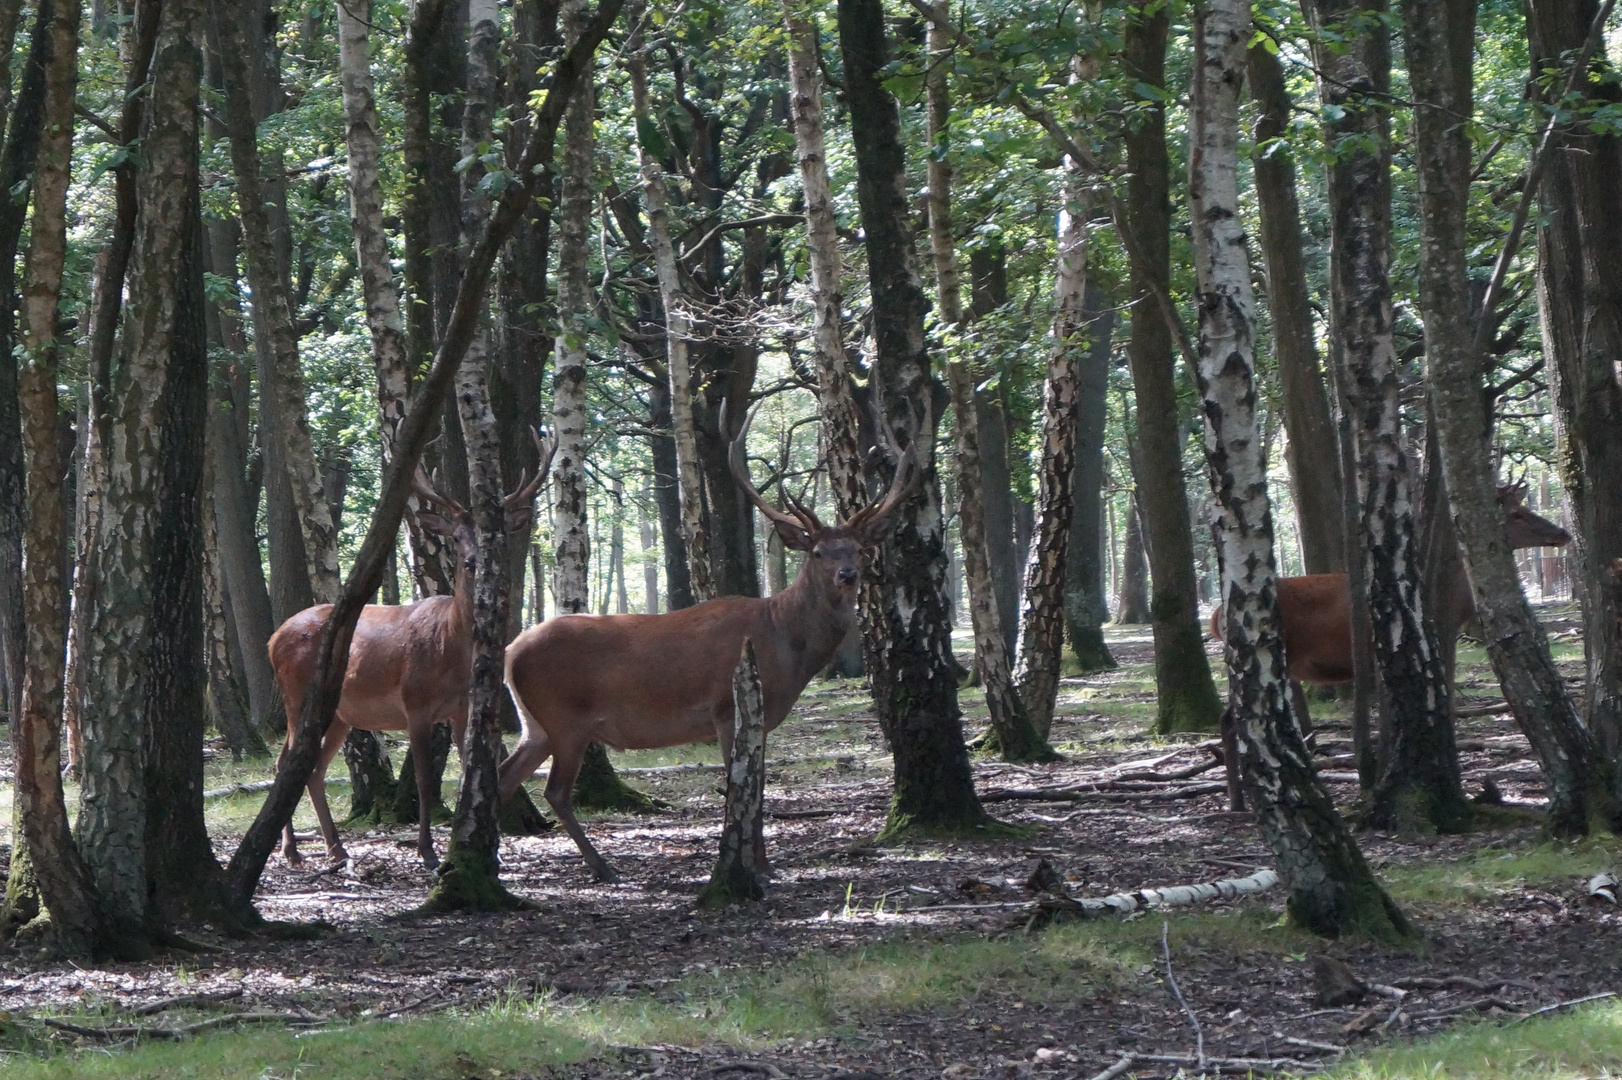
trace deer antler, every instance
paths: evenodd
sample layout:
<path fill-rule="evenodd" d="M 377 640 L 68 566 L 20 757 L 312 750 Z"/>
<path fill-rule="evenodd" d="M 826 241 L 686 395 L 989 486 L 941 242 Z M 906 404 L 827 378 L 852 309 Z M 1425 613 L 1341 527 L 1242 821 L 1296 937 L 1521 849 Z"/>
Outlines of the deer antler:
<path fill-rule="evenodd" d="M 756 508 L 771 521 L 796 527 L 810 534 L 820 531 L 821 526 L 815 517 L 807 512 L 789 495 L 788 500 L 795 510 L 793 515 L 787 514 L 770 505 L 754 486 L 749 475 L 745 452 L 747 436 L 759 405 L 747 413 L 739 433 L 729 446 L 728 464 L 735 481 Z M 729 402 L 723 400 L 719 420 L 721 430 L 726 431 Z"/>
<path fill-rule="evenodd" d="M 533 479 L 526 483 L 524 471 L 520 475 L 518 489 L 504 497 L 504 508 L 508 511 L 525 509 L 532 502 L 549 473 L 550 464 L 557 447 L 557 438 L 553 435 L 543 435 L 539 428 L 533 428 L 530 433 L 538 451 L 537 469 Z"/>
<path fill-rule="evenodd" d="M 426 472 L 419 463 L 414 476 L 413 484 L 415 492 L 427 502 L 435 504 L 454 516 L 464 515 L 467 511 L 461 504 L 439 492 L 432 484 Z"/>

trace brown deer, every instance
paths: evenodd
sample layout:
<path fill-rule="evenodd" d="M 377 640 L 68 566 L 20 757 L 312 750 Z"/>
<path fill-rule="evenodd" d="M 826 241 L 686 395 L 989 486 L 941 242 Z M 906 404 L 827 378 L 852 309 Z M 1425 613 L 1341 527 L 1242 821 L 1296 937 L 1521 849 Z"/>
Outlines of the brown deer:
<path fill-rule="evenodd" d="M 348 858 L 335 827 L 325 794 L 325 773 L 352 727 L 372 731 L 407 730 L 415 770 L 419 811 L 418 852 L 428 870 L 438 866 L 430 830 L 430 808 L 438 802 L 432 776 L 430 737 L 434 724 L 449 721 L 459 753 L 468 713 L 473 657 L 473 589 L 478 550 L 472 513 L 433 488 L 419 468 L 415 482 L 417 495 L 445 511 L 444 515 L 422 508 L 417 515 L 423 527 L 454 542 L 457 558 L 453 595 L 432 596 L 412 604 L 365 606 L 356 625 L 337 712 L 325 735 L 307 789 L 331 858 L 335 863 Z M 269 654 L 288 714 L 288 732 L 282 755 L 293 743 L 299 710 L 316 665 L 321 634 L 332 605 L 309 607 L 288 619 L 269 640 Z M 522 528 L 532 515 L 534 496 L 547 475 L 556 440 L 532 433 L 541 456 L 534 480 L 524 481 L 504 499 L 509 533 Z M 283 855 L 294 866 L 301 861 L 291 823 L 284 832 Z"/>
<path fill-rule="evenodd" d="M 1350 593 L 1346 574 L 1319 574 L 1278 579 L 1278 606 L 1288 671 L 1292 681 L 1325 684 L 1351 682 L 1353 675 Z M 1563 546 L 1571 541 L 1570 533 L 1524 506 L 1525 484 L 1499 485 L 1498 498 L 1505 515 L 1507 539 L 1514 548 Z M 1462 559 L 1447 592 L 1446 621 L 1437 620 L 1438 629 L 1448 628 L 1453 635 L 1473 617 L 1476 608 Z M 1212 616 L 1210 627 L 1214 638 L 1222 641 L 1224 607 L 1218 605 Z"/>
<path fill-rule="evenodd" d="M 520 634 L 506 650 L 506 682 L 522 722 L 522 740 L 499 769 L 501 797 L 509 797 L 549 754 L 553 760 L 544 794 L 599 881 L 616 882 L 619 876 L 590 843 L 572 809 L 572 793 L 586 749 L 593 740 L 619 750 L 668 747 L 719 739 L 723 760 L 729 760 L 733 733 L 733 677 L 744 638 L 754 641 L 764 695 L 764 727 L 768 733 L 782 722 L 811 678 L 824 668 L 852 625 L 862 550 L 878 546 L 889 533 L 894 512 L 910 494 L 920 473 L 911 448 L 899 454 L 895 479 L 886 495 L 840 524 L 824 526 L 810 510 L 791 499 L 792 515 L 768 505 L 749 479 L 743 451 L 752 415 L 729 449 L 732 476 L 752 503 L 768 518 L 785 546 L 808 554 L 793 585 L 769 598 L 725 597 L 662 615 L 568 615 L 551 619 Z"/>

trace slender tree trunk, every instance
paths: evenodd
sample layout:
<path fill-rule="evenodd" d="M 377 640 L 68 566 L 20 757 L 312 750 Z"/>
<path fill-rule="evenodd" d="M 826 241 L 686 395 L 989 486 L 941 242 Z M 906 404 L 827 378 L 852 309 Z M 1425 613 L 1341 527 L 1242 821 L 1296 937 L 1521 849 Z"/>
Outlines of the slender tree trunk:
<path fill-rule="evenodd" d="M 974 397 L 974 377 L 961 356 L 947 359 L 946 365 L 955 416 L 959 526 L 970 593 L 970 612 L 982 682 L 997 747 L 1005 761 L 1053 760 L 1057 758 L 1035 725 L 1009 668 L 1007 646 L 1001 634 L 987 556 L 980 479 L 979 439 Z M 928 165 L 930 238 L 941 320 L 956 330 L 963 323 L 959 273 L 951 222 L 951 165 L 943 153 L 932 154 Z M 930 141 L 942 149 L 949 143 L 950 96 L 947 77 L 953 43 L 935 20 L 928 27 L 930 66 L 926 80 Z M 936 5 L 941 20 L 946 17 L 945 3 Z"/>
<path fill-rule="evenodd" d="M 785 0 L 785 21 L 789 38 L 790 105 L 807 216 L 807 244 L 811 273 L 814 360 L 831 492 L 838 516 L 847 518 L 863 505 L 867 496 L 862 478 L 858 419 L 851 389 L 842 326 L 842 269 L 831 188 L 828 175 L 816 26 L 812 9 L 802 0 Z"/>
<path fill-rule="evenodd" d="M 496 767 L 501 755 L 500 705 L 510 592 L 507 553 L 507 517 L 497 424 L 490 403 L 487 372 L 490 334 L 486 315 L 458 371 L 456 396 L 469 453 L 468 468 L 478 544 L 478 563 L 474 587 L 474 657 L 468 725 L 462 748 L 463 769 L 445 867 L 429 896 L 427 909 L 511 910 L 520 903 L 500 884 L 498 855 L 500 832 Z M 499 37 L 497 0 L 471 0 L 469 11 L 467 96 L 462 129 L 462 156 L 476 158 L 480 146 L 490 140 L 496 102 Z M 471 250 L 476 225 L 488 215 L 488 202 L 477 188 L 483 171 L 473 167 L 463 174 L 464 249 Z"/>
<path fill-rule="evenodd" d="M 68 638 L 62 725 L 68 737 L 68 773 L 78 778 L 83 754 L 80 718 L 89 675 L 84 662 L 86 636 L 95 602 L 95 576 L 91 569 L 102 514 L 102 488 L 105 472 L 98 427 L 93 421 L 95 401 L 105 396 L 105 387 L 98 393 L 87 385 L 81 397 L 77 427 L 80 443 L 76 461 L 76 505 L 72 612 Z"/>
<path fill-rule="evenodd" d="M 1115 624 L 1120 625 L 1142 625 L 1150 622 L 1148 595 L 1148 568 L 1140 517 L 1138 513 L 1136 492 L 1129 495 L 1123 543 L 1123 564 Z"/>
<path fill-rule="evenodd" d="M 938 477 L 934 469 L 935 388 L 923 325 L 927 303 L 917 274 L 898 103 L 881 82 L 892 55 L 882 5 L 878 0 L 839 0 L 839 33 L 857 168 L 857 188 L 866 242 L 875 327 L 874 384 L 881 391 L 885 422 L 909 435 L 923 476 L 921 487 L 897 512 L 895 531 L 877 556 L 877 573 L 862 589 L 868 636 L 867 658 L 877 713 L 895 757 L 894 789 L 886 831 L 890 836 L 912 828 L 953 829 L 980 827 L 987 820 L 975 793 L 962 734 L 945 591 L 945 534 Z"/>
<path fill-rule="evenodd" d="M 1622 597 L 1613 571 L 1622 553 L 1622 439 L 1622 380 L 1616 375 L 1622 352 L 1622 322 L 1618 316 L 1618 274 L 1622 272 L 1622 215 L 1615 178 L 1622 165 L 1622 141 L 1575 125 L 1561 130 L 1539 189 L 1544 215 L 1538 234 L 1540 312 L 1561 441 L 1562 482 L 1571 507 L 1580 577 L 1587 668 L 1584 719 L 1614 763 L 1622 759 Z M 1559 59 L 1580 50 L 1599 8 L 1597 0 L 1565 5 L 1538 0 L 1527 5 L 1534 74 L 1571 62 Z M 1585 79 L 1579 85 L 1594 106 L 1615 108 L 1617 88 L 1609 81 Z"/>
<path fill-rule="evenodd" d="M 1075 459 L 1079 415 L 1078 386 L 1086 318 L 1084 301 L 1087 272 L 1087 203 L 1081 162 L 1067 159 L 1067 183 L 1059 219 L 1058 264 L 1055 275 L 1052 338 L 1043 390 L 1043 412 L 1036 512 L 1024 575 L 1021 625 L 1015 674 L 1019 695 L 1036 730 L 1046 739 L 1051 729 L 1062 660 L 1067 557 L 1073 514 Z M 1072 60 L 1071 82 L 1091 81 L 1094 65 L 1080 55 Z"/>
<path fill-rule="evenodd" d="M 256 335 L 268 339 L 273 363 L 271 384 L 261 390 L 271 400 L 276 419 L 273 430 L 287 472 L 304 545 L 312 591 L 317 602 L 331 602 L 339 587 L 336 539 L 315 457 L 307 413 L 307 396 L 287 294 L 281 278 L 270 217 L 267 212 L 253 104 L 243 68 L 229 62 L 223 64 L 228 132 L 242 226 L 245 260 L 254 302 Z M 246 55 L 245 39 L 233 13 L 221 10 L 217 21 L 225 56 Z"/>
<path fill-rule="evenodd" d="M 1404 916 L 1380 887 L 1315 775 L 1289 695 L 1278 619 L 1272 519 L 1255 416 L 1254 356 L 1255 310 L 1238 195 L 1240 95 L 1251 22 L 1248 0 L 1205 0 L 1196 15 L 1190 181 L 1199 318 L 1199 376 L 1206 420 L 1206 450 L 1217 500 L 1215 531 L 1222 556 L 1230 703 L 1245 781 L 1289 892 L 1288 911 L 1295 922 L 1326 937 L 1356 932 L 1389 939 L 1412 936 Z"/>
<path fill-rule="evenodd" d="M 1556 836 L 1583 835 L 1600 822 L 1614 830 L 1622 826 L 1622 810 L 1612 789 L 1613 770 L 1594 735 L 1583 724 L 1549 652 L 1548 642 L 1521 590 L 1496 493 L 1482 401 L 1482 357 L 1476 353 L 1471 315 L 1474 301 L 1467 274 L 1466 203 L 1471 165 L 1468 139 L 1455 117 L 1471 109 L 1473 90 L 1471 74 L 1475 5 L 1459 0 L 1428 4 L 1403 0 L 1406 52 L 1416 102 L 1413 143 L 1419 183 L 1419 211 L 1425 257 L 1419 270 L 1420 304 L 1426 330 L 1427 379 L 1448 493 L 1488 651 L 1506 699 L 1543 767 L 1550 799 L 1549 824 Z"/>
<path fill-rule="evenodd" d="M 214 508 L 213 471 L 217 465 L 210 451 L 205 458 L 201 513 L 202 517 L 203 600 L 206 666 L 208 685 L 208 714 L 214 726 L 224 738 L 235 762 L 264 755 L 267 749 L 261 732 L 251 721 L 239 691 L 231 644 L 225 579 L 220 563 L 217 518 Z"/>
<path fill-rule="evenodd" d="M 666 365 L 670 383 L 672 426 L 676 452 L 678 489 L 682 518 L 682 530 L 689 558 L 691 590 L 699 603 L 717 596 L 702 500 L 703 482 L 694 416 L 694 383 L 688 345 L 693 331 L 676 259 L 669 221 L 669 200 L 662 165 L 649 138 L 664 139 L 650 110 L 645 55 L 640 52 L 627 58 L 632 83 L 633 105 L 637 118 L 640 170 L 648 219 L 648 243 L 652 248 L 666 327 Z M 731 402 L 734 417 L 745 408 L 746 401 Z"/>
<path fill-rule="evenodd" d="M 16 256 L 28 209 L 27 199 L 0 201 L 0 338 L 0 641 L 6 685 L 6 710 L 17 762 L 27 759 L 20 742 L 22 703 L 28 649 L 25 605 L 24 558 L 26 469 L 16 360 L 15 293 Z M 9 119 L 9 132 L 0 161 L 0 180 L 9 192 L 23 184 L 35 166 L 45 90 L 45 12 L 36 12 L 34 35 L 11 116 L 0 115 L 0 125 Z M 7 925 L 21 925 L 37 913 L 39 902 L 27 845 L 14 843 L 2 916 Z M 22 835 L 23 788 L 20 782 L 13 789 L 13 837 Z M 4 43 L 8 53 L 16 30 L 14 21 Z M 5 79 L 3 92 L 9 96 L 10 80 Z"/>
<path fill-rule="evenodd" d="M 1102 549 L 1104 464 L 1103 452 L 1106 435 L 1108 382 L 1115 315 L 1109 301 L 1090 281 L 1083 300 L 1089 344 L 1081 359 L 1078 383 L 1078 419 L 1073 516 L 1067 557 L 1064 618 L 1065 632 L 1083 674 L 1115 668 L 1116 664 L 1101 630 L 1108 618 Z"/>
<path fill-rule="evenodd" d="M 654 556 L 654 550 L 657 544 L 657 535 L 652 522 L 648 515 L 645 503 L 639 503 L 638 510 L 644 584 L 644 614 L 658 614 L 660 610 L 658 586 L 658 571 Z M 651 483 L 644 495 L 651 497 Z"/>
<path fill-rule="evenodd" d="M 1146 266 L 1133 259 L 1132 292 L 1142 299 L 1132 307 L 1130 353 L 1137 410 L 1137 446 L 1135 460 L 1140 513 L 1153 580 L 1152 613 L 1158 698 L 1156 728 L 1160 733 L 1215 730 L 1222 708 L 1210 672 L 1198 619 L 1191 522 L 1182 467 L 1182 430 L 1175 383 L 1175 359 L 1169 328 L 1152 295 L 1167 290 L 1170 274 L 1169 170 L 1164 110 L 1158 100 L 1142 109 L 1142 122 L 1127 133 L 1128 217 Z M 1127 76 L 1155 88 L 1165 87 L 1165 57 L 1171 10 L 1154 0 L 1137 0 L 1127 22 L 1123 59 Z"/>
<path fill-rule="evenodd" d="M 560 614 L 589 613 L 589 529 L 586 516 L 587 492 L 585 470 L 586 405 L 585 394 L 588 330 L 593 308 L 588 269 L 589 238 L 594 202 L 592 182 L 594 166 L 593 118 L 595 95 L 589 81 L 576 91 L 566 117 L 562 195 L 559 214 L 558 312 L 563 331 L 557 339 L 553 386 L 553 418 L 559 446 L 553 463 L 553 511 L 555 562 L 553 590 Z M 574 41 L 588 13 L 584 0 L 570 0 L 563 15 L 566 36 Z"/>
<path fill-rule="evenodd" d="M 1252 162 L 1260 220 L 1260 242 L 1265 264 L 1274 349 L 1287 439 L 1286 457 L 1306 574 L 1344 572 L 1346 565 L 1345 531 L 1341 526 L 1342 484 L 1334 422 L 1315 340 L 1293 156 L 1287 143 L 1292 102 L 1278 55 L 1260 42 L 1249 47 L 1247 73 L 1258 110 L 1254 135 L 1256 147 Z M 1320 71 L 1326 62 L 1321 49 L 1316 55 Z M 1316 6 L 1327 12 L 1332 2 Z"/>
<path fill-rule="evenodd" d="M 683 536 L 676 447 L 673 434 L 653 434 L 649 439 L 655 501 L 657 506 L 663 563 L 665 569 L 667 610 L 677 610 L 694 605 L 685 540 Z M 648 386 L 650 431 L 667 432 L 672 426 L 669 379 L 661 365 L 655 372 L 656 380 Z"/>
<path fill-rule="evenodd" d="M 1451 714 L 1450 691 L 1434 627 L 1423 606 L 1416 534 L 1413 472 L 1402 432 L 1390 281 L 1390 214 L 1389 134 L 1383 96 L 1389 89 L 1389 46 L 1383 24 L 1373 23 L 1357 34 L 1342 33 L 1344 45 L 1316 50 L 1329 144 L 1344 147 L 1329 167 L 1332 257 L 1332 324 L 1339 348 L 1358 459 L 1357 483 L 1362 497 L 1360 552 L 1366 566 L 1370 612 L 1385 720 L 1380 743 L 1380 767 L 1369 818 L 1371 825 L 1389 829 L 1455 832 L 1469 828 L 1471 813 L 1459 772 Z M 1309 0 L 1309 13 L 1320 32 L 1363 10 L 1355 1 Z"/>
<path fill-rule="evenodd" d="M 18 802 L 29 859 L 57 941 L 69 951 L 83 953 L 116 943 L 109 937 L 94 878 L 70 835 L 59 769 L 59 721 L 63 699 L 65 636 L 61 615 L 66 599 L 60 558 L 66 527 L 61 488 L 64 466 L 58 434 L 57 370 L 61 351 L 55 335 L 66 252 L 66 205 L 70 170 L 80 8 L 74 0 L 46 0 L 38 10 L 36 46 L 29 60 L 44 67 L 43 131 L 33 178 L 33 218 L 22 295 L 23 351 L 17 401 L 26 404 L 22 434 L 27 463 L 24 581 L 26 645 L 20 710 L 13 714 Z"/>

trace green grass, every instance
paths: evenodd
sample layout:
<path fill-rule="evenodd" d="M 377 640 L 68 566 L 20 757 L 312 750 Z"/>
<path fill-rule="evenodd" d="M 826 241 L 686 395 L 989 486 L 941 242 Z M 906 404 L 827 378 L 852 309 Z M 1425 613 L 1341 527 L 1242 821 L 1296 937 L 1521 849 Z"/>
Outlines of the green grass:
<path fill-rule="evenodd" d="M 1457 907 L 1468 901 L 1492 897 L 1527 886 L 1557 884 L 1564 886 L 1585 880 L 1598 872 L 1614 869 L 1622 859 L 1622 841 L 1615 837 L 1600 837 L 1573 844 L 1542 842 L 1518 848 L 1492 847 L 1478 848 L 1452 861 L 1390 866 L 1378 872 L 1399 902 Z"/>
<path fill-rule="evenodd" d="M 1334 1080 L 1408 1080 L 1412 1078 L 1457 1078 L 1461 1080 L 1492 1080 L 1533 1077 L 1569 1078 L 1622 1075 L 1622 1005 L 1608 1003 L 1576 1009 L 1569 1013 L 1510 1026 L 1488 1022 L 1459 1027 L 1435 1038 L 1379 1050 L 1320 1075 Z"/>
<path fill-rule="evenodd" d="M 741 967 L 690 974 L 657 993 L 595 999 L 514 998 L 471 1014 L 395 1022 L 364 1020 L 336 1030 L 304 1034 L 268 1029 L 213 1033 L 183 1044 L 148 1043 L 109 1055 L 98 1050 L 67 1051 L 45 1041 L 43 1028 L 29 1020 L 0 1025 L 1 1072 L 21 1078 L 299 1077 L 304 1079 L 364 1077 L 392 1080 L 523 1073 L 612 1052 L 613 1047 L 717 1042 L 758 1049 L 788 1038 L 807 1038 L 846 1031 L 878 1015 L 927 1014 L 980 1000 L 1010 999 L 1034 1003 L 1070 1002 L 1155 976 L 1160 920 L 1107 921 L 1059 926 L 1043 933 L 990 940 L 972 936 L 948 941 L 895 941 L 837 953 L 815 953 L 772 967 Z M 1173 950 L 1213 948 L 1301 955 L 1311 940 L 1274 924 L 1265 909 L 1183 916 L 1173 921 Z M 124 1022 L 99 1014 L 76 1021 L 90 1026 Z"/>

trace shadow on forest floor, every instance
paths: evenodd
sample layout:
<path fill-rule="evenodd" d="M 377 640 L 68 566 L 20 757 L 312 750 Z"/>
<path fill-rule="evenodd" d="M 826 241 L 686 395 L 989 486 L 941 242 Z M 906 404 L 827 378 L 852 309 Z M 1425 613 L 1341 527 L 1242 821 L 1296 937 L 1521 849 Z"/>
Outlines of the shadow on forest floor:
<path fill-rule="evenodd" d="M 1159 914 L 1027 932 L 1027 877 L 1045 859 L 1079 896 L 1239 876 L 1271 862 L 1248 816 L 1227 813 L 1215 772 L 1178 781 L 1119 786 L 1073 802 L 995 801 L 995 815 L 1030 830 L 1025 840 L 872 846 L 888 807 L 889 759 L 859 683 L 815 683 L 769 745 L 768 838 L 778 875 L 761 905 L 706 913 L 693 903 L 712 867 L 720 823 L 718 768 L 714 746 L 620 755 L 631 781 L 674 805 L 655 816 L 593 815 L 585 824 L 626 883 L 596 885 L 564 835 L 508 839 L 502 848 L 507 883 L 540 910 L 492 916 L 410 917 L 429 889 L 408 826 L 346 837 L 354 862 L 343 872 L 296 871 L 273 859 L 258 901 L 268 919 L 329 921 L 336 930 L 317 941 L 229 940 L 200 927 L 195 935 L 218 949 L 168 963 L 78 967 L 10 948 L 0 954 L 0 1049 L 46 1054 L 48 1075 L 350 1076 L 927 1077 L 1089 1077 L 1131 1052 L 1136 1076 L 1174 1075 L 1180 1066 L 1146 1056 L 1191 1054 L 1195 1036 L 1166 979 Z M 1470 1016 L 1522 1013 L 1620 986 L 1622 918 L 1586 893 L 1587 876 L 1613 867 L 1618 844 L 1548 845 L 1528 816 L 1501 829 L 1445 839 L 1361 834 L 1363 849 L 1428 939 L 1419 952 L 1317 940 L 1280 925 L 1281 892 L 1171 916 L 1173 971 L 1213 1057 L 1293 1060 L 1320 1067 L 1443 1030 Z M 1034 768 L 976 760 L 980 793 L 1047 787 L 1084 790 L 1128 771 L 1176 771 L 1211 757 L 1199 738 L 1151 739 L 1153 682 L 1146 628 L 1111 628 L 1120 670 L 1064 681 L 1054 739 L 1070 760 Z M 80 1026 L 176 1026 L 237 1010 L 308 1013 L 317 1031 L 264 1030 L 115 1055 L 66 1053 L 81 1037 L 44 1030 L 30 1017 L 71 1014 Z M 1491 778 L 1508 801 L 1533 810 L 1543 797 L 1538 771 L 1512 721 L 1504 713 L 1462 720 L 1459 743 L 1470 791 Z M 1515 1042 L 1526 1068 L 1590 1047 L 1579 1071 L 1622 1060 L 1619 1014 L 1599 1008 L 1569 1019 L 1617 1034 L 1560 1036 L 1551 1058 Z M 1309 958 L 1322 952 L 1343 960 L 1364 980 L 1409 991 L 1329 1008 L 1316 1002 Z M 1356 798 L 1345 720 L 1333 702 L 1315 702 L 1323 778 L 1343 804 Z M 258 795 L 216 800 L 209 813 L 223 859 Z M 1490 1024 L 1452 1038 L 1470 1053 L 1509 1055 L 1504 1033 Z M 1463 705 L 1481 704 L 1489 676 L 1467 652 Z M 1344 1068 L 1352 1075 L 1410 1075 L 1396 1057 Z M 133 1010 L 188 995 L 202 996 L 134 1022 Z M 984 722 L 979 692 L 964 692 L 969 726 Z M 243 776 L 214 757 L 210 786 Z M 1511 1028 L 1536 1044 L 1542 1022 Z"/>

